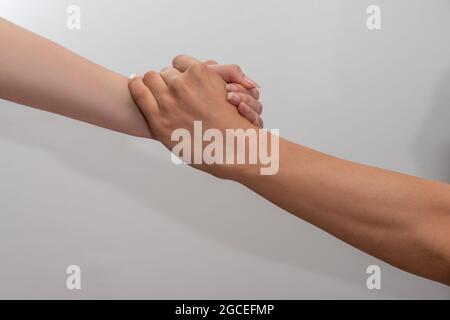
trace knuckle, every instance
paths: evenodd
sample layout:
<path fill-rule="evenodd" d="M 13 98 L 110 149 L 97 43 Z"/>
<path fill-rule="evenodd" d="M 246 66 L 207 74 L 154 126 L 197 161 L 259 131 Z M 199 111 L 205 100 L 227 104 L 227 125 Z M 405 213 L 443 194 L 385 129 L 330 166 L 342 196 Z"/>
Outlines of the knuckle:
<path fill-rule="evenodd" d="M 196 61 L 189 66 L 188 73 L 194 76 L 198 76 L 206 72 L 206 65 L 200 62 Z"/>
<path fill-rule="evenodd" d="M 145 74 L 143 78 L 143 83 L 147 85 L 149 83 L 158 76 L 158 73 L 154 71 L 150 71 L 146 73 Z"/>
<path fill-rule="evenodd" d="M 182 60 L 187 55 L 182 54 L 180 54 L 176 56 L 172 59 L 172 64 L 175 68 Z"/>
<path fill-rule="evenodd" d="M 185 87 L 185 84 L 182 78 L 178 77 L 176 77 L 171 80 L 168 85 L 169 89 L 176 93 L 179 93 L 183 91 Z"/>
<path fill-rule="evenodd" d="M 193 70 L 199 70 L 201 69 L 203 65 L 202 63 L 198 61 L 194 61 L 193 63 L 192 61 L 191 68 Z"/>

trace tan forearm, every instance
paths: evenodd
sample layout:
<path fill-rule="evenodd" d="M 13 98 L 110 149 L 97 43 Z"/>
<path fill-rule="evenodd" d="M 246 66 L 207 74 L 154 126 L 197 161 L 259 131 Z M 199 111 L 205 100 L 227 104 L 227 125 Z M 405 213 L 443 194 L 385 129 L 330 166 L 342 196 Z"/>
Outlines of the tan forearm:
<path fill-rule="evenodd" d="M 281 139 L 280 144 L 280 172 L 273 176 L 261 176 L 252 168 L 239 175 L 238 180 L 272 202 L 352 245 L 387 262 L 410 272 L 449 284 L 450 277 L 450 185 L 434 182 L 346 161 L 332 157 Z"/>
<path fill-rule="evenodd" d="M 0 18 L 0 43 L 2 48 L 0 52 L 0 97 L 15 102 L 55 113 L 135 136 L 150 137 L 150 133 L 146 122 L 130 95 L 127 78 L 91 62 L 68 50 L 48 40 Z"/>

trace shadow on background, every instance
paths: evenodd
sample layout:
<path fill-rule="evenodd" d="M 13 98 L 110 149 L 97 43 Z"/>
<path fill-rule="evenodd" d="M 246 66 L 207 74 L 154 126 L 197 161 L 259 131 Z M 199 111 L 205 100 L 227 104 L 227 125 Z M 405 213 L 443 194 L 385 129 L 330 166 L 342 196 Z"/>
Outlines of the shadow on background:
<path fill-rule="evenodd" d="M 450 183 L 450 71 L 448 71 L 437 84 L 434 98 L 432 102 L 431 110 L 424 123 L 416 142 L 414 148 L 421 171 L 426 178 L 442 181 Z"/>

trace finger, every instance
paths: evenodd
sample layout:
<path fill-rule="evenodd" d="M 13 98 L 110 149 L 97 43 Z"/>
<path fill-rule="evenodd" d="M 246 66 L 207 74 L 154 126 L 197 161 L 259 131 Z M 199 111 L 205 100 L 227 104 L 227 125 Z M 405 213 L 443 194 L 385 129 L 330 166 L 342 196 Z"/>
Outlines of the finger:
<path fill-rule="evenodd" d="M 159 108 L 157 102 L 149 88 L 145 84 L 140 76 L 132 77 L 128 84 L 130 92 L 134 101 L 135 101 L 137 105 L 144 115 L 148 122 L 152 119 L 154 119 L 156 115 L 159 111 Z"/>
<path fill-rule="evenodd" d="M 213 60 L 208 60 L 204 62 L 206 65 L 216 65 L 219 63 L 217 61 Z"/>
<path fill-rule="evenodd" d="M 158 103 L 158 104 L 161 108 L 161 103 L 164 95 L 168 90 L 167 86 L 160 74 L 154 71 L 149 71 L 144 75 L 143 79 L 143 83 L 148 87 Z"/>
<path fill-rule="evenodd" d="M 160 73 L 161 76 L 167 86 L 169 86 L 176 78 L 180 78 L 181 74 L 177 69 L 170 67 L 166 68 L 164 68 Z"/>
<path fill-rule="evenodd" d="M 181 72 L 185 72 L 194 62 L 201 62 L 201 61 L 195 58 L 188 55 L 178 55 L 173 59 L 172 64 L 174 68 Z M 204 64 L 209 66 L 213 65 L 217 65 L 219 63 L 215 60 L 212 59 L 205 61 Z"/>
<path fill-rule="evenodd" d="M 230 83 L 237 83 L 248 89 L 257 88 L 260 86 L 257 83 L 244 74 L 240 67 L 234 64 L 232 65 L 210 65 L 209 67 L 217 73 L 225 82 Z"/>
<path fill-rule="evenodd" d="M 259 127 L 261 127 L 261 123 L 262 124 L 259 119 L 260 119 L 259 115 L 251 108 L 246 104 L 244 103 L 240 103 L 238 107 L 238 109 L 239 113 L 243 116 L 250 122 L 255 125 Z"/>
<path fill-rule="evenodd" d="M 204 63 L 213 69 L 225 82 L 230 83 L 234 82 L 240 84 L 244 87 L 248 89 L 259 88 L 259 85 L 253 80 L 244 74 L 239 66 L 234 64 L 228 65 L 219 65 L 215 60 L 209 60 Z M 185 72 L 194 62 L 200 62 L 199 60 L 187 55 L 178 55 L 173 59 L 172 63 L 173 67 L 181 72 Z"/>
<path fill-rule="evenodd" d="M 239 106 L 239 104 L 244 103 L 248 106 L 259 115 L 260 114 L 262 113 L 262 104 L 258 101 L 252 97 L 246 94 L 242 93 L 233 92 L 229 92 L 227 95 L 227 100 L 236 106 Z"/>
<path fill-rule="evenodd" d="M 199 62 L 199 60 L 187 55 L 177 55 L 172 61 L 172 66 L 181 72 L 185 72 L 194 62 Z"/>
<path fill-rule="evenodd" d="M 264 128 L 264 121 L 263 120 L 259 115 L 258 120 L 259 126 L 260 128 Z"/>
<path fill-rule="evenodd" d="M 227 84 L 226 88 L 228 92 L 239 92 L 247 94 L 258 100 L 260 98 L 260 94 L 259 89 L 256 88 L 248 89 L 239 84 L 235 83 L 229 83 L 231 84 Z"/>

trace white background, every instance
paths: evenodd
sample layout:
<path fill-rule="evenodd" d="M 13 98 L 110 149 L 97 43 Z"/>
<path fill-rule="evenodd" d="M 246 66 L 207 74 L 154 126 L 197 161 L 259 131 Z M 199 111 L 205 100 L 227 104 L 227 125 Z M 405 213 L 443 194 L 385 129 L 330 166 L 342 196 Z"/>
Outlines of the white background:
<path fill-rule="evenodd" d="M 0 108 L 0 298 L 376 298 L 450 298 L 448 287 L 407 274 L 361 252 L 276 207 L 235 183 L 223 182 L 187 167 L 175 167 L 170 161 L 169 153 L 158 143 L 130 137 L 50 114 L 20 106 L 1 100 Z M 177 53 L 188 53 L 203 59 L 212 58 L 224 63 L 237 63 L 261 84 L 266 128 L 279 128 L 282 136 L 328 153 L 348 159 L 430 178 L 450 181 L 450 2 L 443 0 L 401 0 L 205 1 L 112 1 L 0 0 L 0 15 L 51 39 L 100 64 L 126 75 L 166 66 Z M 82 291 L 68 291 L 65 286 L 65 268 L 73 263 L 82 267 Z M 376 3 L 382 8 L 382 30 L 373 32 L 366 29 L 366 7 Z M 82 8 L 82 29 L 74 32 L 66 28 L 66 8 L 71 3 Z M 366 266 L 378 264 L 382 271 L 382 290 L 369 291 L 366 287 Z"/>

